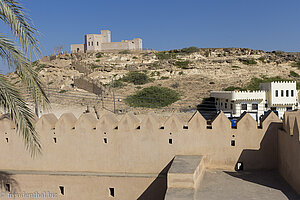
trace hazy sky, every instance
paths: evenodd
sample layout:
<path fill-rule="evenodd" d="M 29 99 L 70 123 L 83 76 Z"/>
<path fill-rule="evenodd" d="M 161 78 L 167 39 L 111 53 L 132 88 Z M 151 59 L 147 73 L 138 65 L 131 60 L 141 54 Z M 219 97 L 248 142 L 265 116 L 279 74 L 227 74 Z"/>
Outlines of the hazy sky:
<path fill-rule="evenodd" d="M 69 50 L 72 43 L 83 43 L 85 33 L 99 33 L 101 29 L 108 29 L 112 31 L 112 41 L 117 41 L 139 37 L 143 39 L 143 47 L 158 50 L 163 50 L 193 46 L 202 47 L 245 47 L 266 50 L 300 51 L 300 0 L 294 0 L 181 0 L 150 0 L 146 1 L 140 0 L 105 0 L 22 0 L 23 5 L 27 8 L 36 28 L 41 32 L 40 40 L 43 56 L 53 53 L 55 47 L 59 45 L 65 45 L 65 50 Z"/>

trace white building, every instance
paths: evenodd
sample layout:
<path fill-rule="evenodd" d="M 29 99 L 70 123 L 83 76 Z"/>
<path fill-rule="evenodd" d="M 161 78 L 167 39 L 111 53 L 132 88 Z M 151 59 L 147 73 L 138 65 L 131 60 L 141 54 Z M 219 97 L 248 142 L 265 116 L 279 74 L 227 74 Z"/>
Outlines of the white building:
<path fill-rule="evenodd" d="M 218 110 L 222 110 L 228 117 L 239 117 L 242 113 L 247 112 L 255 119 L 258 120 L 260 116 L 264 114 L 265 111 L 270 110 L 277 111 L 280 118 L 282 118 L 285 111 L 289 110 L 293 110 L 298 108 L 298 100 L 297 96 L 296 82 L 291 81 L 283 82 L 277 82 L 263 83 L 259 85 L 260 91 L 212 91 L 210 96 L 215 98 L 215 104 Z"/>
<path fill-rule="evenodd" d="M 121 50 L 142 50 L 142 39 L 138 38 L 134 38 L 133 40 L 123 40 L 120 42 L 111 42 L 111 32 L 108 30 L 101 30 L 101 34 L 89 34 L 85 35 L 85 43 L 83 44 L 71 44 L 71 51 L 72 53 L 79 52 L 85 52 L 100 51 Z"/>

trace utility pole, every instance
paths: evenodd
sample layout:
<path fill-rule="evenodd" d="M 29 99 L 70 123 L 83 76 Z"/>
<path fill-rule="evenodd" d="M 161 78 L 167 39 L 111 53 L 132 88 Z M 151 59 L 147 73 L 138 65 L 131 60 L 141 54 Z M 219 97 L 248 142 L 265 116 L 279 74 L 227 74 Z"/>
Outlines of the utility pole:
<path fill-rule="evenodd" d="M 38 104 L 37 95 L 36 88 L 34 85 L 34 95 L 35 109 L 36 116 L 39 117 L 39 113 Z"/>
<path fill-rule="evenodd" d="M 114 77 L 113 75 L 112 77 L 112 85 L 113 99 L 114 113 L 116 113 L 115 106 L 115 99 L 114 86 L 114 81 L 113 83 L 114 79 L 113 81 Z"/>

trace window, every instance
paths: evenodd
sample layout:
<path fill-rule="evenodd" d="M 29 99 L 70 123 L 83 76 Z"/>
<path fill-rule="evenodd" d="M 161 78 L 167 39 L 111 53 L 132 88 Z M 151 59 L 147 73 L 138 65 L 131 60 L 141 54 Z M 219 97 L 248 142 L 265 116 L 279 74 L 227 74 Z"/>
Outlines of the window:
<path fill-rule="evenodd" d="M 172 144 L 172 139 L 169 139 L 169 144 Z"/>
<path fill-rule="evenodd" d="M 64 186 L 59 186 L 60 191 L 61 195 L 64 195 L 65 194 L 64 187 Z"/>
<path fill-rule="evenodd" d="M 252 110 L 258 110 L 258 104 L 257 103 L 253 103 L 252 106 Z"/>
<path fill-rule="evenodd" d="M 216 105 L 218 105 L 218 102 L 215 102 Z"/>
<path fill-rule="evenodd" d="M 292 107 L 287 107 L 287 109 L 286 107 L 287 111 L 292 111 Z"/>
<path fill-rule="evenodd" d="M 11 189 L 10 184 L 5 184 L 5 190 L 9 192 L 11 192 Z"/>
<path fill-rule="evenodd" d="M 115 194 L 114 188 L 109 188 L 109 194 L 112 198 L 113 196 L 114 198 Z"/>
<path fill-rule="evenodd" d="M 221 101 L 221 106 L 222 108 L 223 104 Z"/>
<path fill-rule="evenodd" d="M 281 90 L 281 97 L 284 97 L 284 90 Z"/>
<path fill-rule="evenodd" d="M 97 42 L 97 46 L 99 46 L 99 42 Z"/>
<path fill-rule="evenodd" d="M 231 146 L 235 146 L 235 140 L 231 140 Z"/>
<path fill-rule="evenodd" d="M 104 138 L 103 142 L 106 144 L 107 142 L 107 138 Z"/>
<path fill-rule="evenodd" d="M 93 42 L 91 42 L 91 46 L 93 46 Z"/>
<path fill-rule="evenodd" d="M 247 110 L 247 104 L 243 103 L 242 105 L 241 103 L 241 110 Z"/>
<path fill-rule="evenodd" d="M 286 90 L 286 97 L 289 97 L 289 90 Z"/>
<path fill-rule="evenodd" d="M 294 95 L 294 90 L 291 90 L 291 97 L 295 96 Z"/>
<path fill-rule="evenodd" d="M 227 103 L 225 103 L 225 109 L 227 109 Z"/>
<path fill-rule="evenodd" d="M 275 93 L 275 97 L 278 97 L 278 90 L 276 90 Z"/>
<path fill-rule="evenodd" d="M 88 46 L 90 46 L 90 42 L 88 42 Z"/>
<path fill-rule="evenodd" d="M 232 111 L 233 107 L 233 104 L 230 104 L 230 108 Z"/>

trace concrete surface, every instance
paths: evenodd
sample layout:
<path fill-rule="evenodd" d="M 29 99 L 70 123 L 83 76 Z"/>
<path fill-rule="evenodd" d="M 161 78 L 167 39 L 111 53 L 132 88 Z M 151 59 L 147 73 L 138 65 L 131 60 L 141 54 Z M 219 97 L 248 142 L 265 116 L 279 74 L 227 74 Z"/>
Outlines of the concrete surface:
<path fill-rule="evenodd" d="M 194 189 L 182 188 L 168 188 L 167 191 L 166 195 L 165 200 L 193 200 L 194 198 Z"/>
<path fill-rule="evenodd" d="M 219 171 L 207 170 L 204 175 L 202 182 L 198 189 L 197 188 L 195 199 L 200 200 L 220 200 L 218 199 L 227 200 L 237 200 L 241 199 L 248 200 L 299 200 L 300 196 L 296 194 L 286 182 L 281 178 L 277 172 L 273 171 L 237 172 L 227 172 Z"/>

